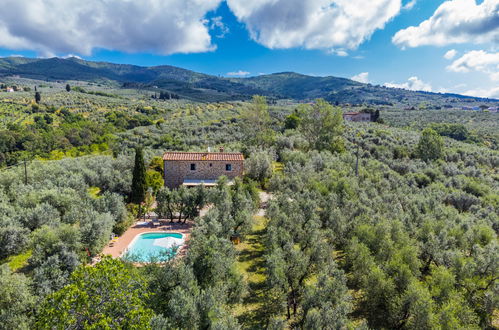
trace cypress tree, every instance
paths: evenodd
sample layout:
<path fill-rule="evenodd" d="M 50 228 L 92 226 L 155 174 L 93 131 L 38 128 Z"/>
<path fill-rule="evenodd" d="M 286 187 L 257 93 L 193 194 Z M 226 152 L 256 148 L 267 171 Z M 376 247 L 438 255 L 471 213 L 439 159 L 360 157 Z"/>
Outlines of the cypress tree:
<path fill-rule="evenodd" d="M 69 92 L 71 91 L 71 87 L 68 83 L 66 86 L 66 91 Z"/>
<path fill-rule="evenodd" d="M 36 92 L 35 95 L 35 102 L 38 103 L 41 101 L 41 96 L 40 92 Z"/>
<path fill-rule="evenodd" d="M 132 189 L 130 199 L 132 203 L 138 204 L 142 203 L 145 199 L 146 189 L 146 170 L 144 162 L 143 153 L 142 148 L 136 148 L 135 153 L 135 163 L 133 173 L 132 185 Z"/>

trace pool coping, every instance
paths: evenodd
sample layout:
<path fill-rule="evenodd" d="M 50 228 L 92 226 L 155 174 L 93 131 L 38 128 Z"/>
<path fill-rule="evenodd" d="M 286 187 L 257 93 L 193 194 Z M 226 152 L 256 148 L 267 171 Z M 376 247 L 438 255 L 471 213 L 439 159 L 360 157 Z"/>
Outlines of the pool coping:
<path fill-rule="evenodd" d="M 113 245 L 110 245 L 111 241 L 105 246 L 100 255 L 103 256 L 108 255 L 114 258 L 119 258 L 123 252 L 135 238 L 138 234 L 148 232 L 152 233 L 157 232 L 164 232 L 179 233 L 184 236 L 184 243 L 181 249 L 179 249 L 177 256 L 181 256 L 184 255 L 188 247 L 188 243 L 194 222 L 189 219 L 185 224 L 174 222 L 173 223 L 169 222 L 162 226 L 156 227 L 143 226 L 136 224 L 127 229 L 122 235 L 115 240 Z"/>
<path fill-rule="evenodd" d="M 135 242 L 140 235 L 149 234 L 161 233 L 174 234 L 178 234 L 182 235 L 183 242 L 178 248 L 177 254 L 183 249 L 186 244 L 186 234 L 174 231 L 169 231 L 161 230 L 159 231 L 150 231 L 137 233 L 134 237 L 128 244 L 118 257 L 120 259 L 127 253 L 130 246 L 135 243 Z M 140 262 L 143 263 L 150 263 L 148 262 Z"/>

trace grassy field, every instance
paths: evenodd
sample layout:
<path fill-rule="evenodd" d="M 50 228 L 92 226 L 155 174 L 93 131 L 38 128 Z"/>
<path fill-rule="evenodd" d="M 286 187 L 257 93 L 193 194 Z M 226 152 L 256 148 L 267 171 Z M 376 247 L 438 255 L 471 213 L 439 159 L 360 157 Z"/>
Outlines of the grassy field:
<path fill-rule="evenodd" d="M 17 271 L 27 266 L 28 264 L 28 260 L 31 256 L 33 251 L 29 250 L 19 255 L 12 256 L 3 261 L 2 263 L 7 263 L 9 267 L 12 271 Z"/>
<path fill-rule="evenodd" d="M 265 327 L 264 323 L 266 319 L 264 305 L 265 296 L 263 291 L 265 286 L 264 251 L 263 241 L 266 230 L 267 219 L 260 216 L 255 216 L 252 230 L 236 248 L 239 252 L 237 264 L 238 269 L 244 276 L 248 285 L 248 292 L 244 298 L 243 303 L 237 306 L 235 313 L 240 323 L 245 324 L 248 329 L 260 329 Z"/>

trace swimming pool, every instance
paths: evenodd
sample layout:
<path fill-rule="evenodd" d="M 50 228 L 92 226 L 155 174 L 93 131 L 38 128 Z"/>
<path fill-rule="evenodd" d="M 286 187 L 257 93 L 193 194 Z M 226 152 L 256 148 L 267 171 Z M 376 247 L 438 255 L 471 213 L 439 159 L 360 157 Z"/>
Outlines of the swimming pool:
<path fill-rule="evenodd" d="M 175 256 L 178 250 L 184 243 L 184 239 L 183 235 L 179 233 L 161 232 L 153 232 L 149 233 L 144 233 L 137 235 L 129 245 L 122 257 L 123 259 L 134 262 L 160 262 L 169 260 Z"/>

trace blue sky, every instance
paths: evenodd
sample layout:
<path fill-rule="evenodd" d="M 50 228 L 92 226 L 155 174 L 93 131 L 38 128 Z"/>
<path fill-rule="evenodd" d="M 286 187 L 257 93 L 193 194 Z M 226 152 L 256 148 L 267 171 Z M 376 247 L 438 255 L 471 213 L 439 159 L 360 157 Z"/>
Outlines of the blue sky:
<path fill-rule="evenodd" d="M 263 0 L 143 0 L 141 8 L 135 7 L 127 0 L 109 0 L 112 6 L 108 8 L 97 0 L 81 6 L 77 0 L 55 1 L 39 0 L 37 6 L 29 5 L 27 0 L 3 0 L 12 3 L 0 12 L 0 56 L 19 55 L 37 57 L 76 55 L 88 60 L 135 64 L 146 66 L 168 64 L 206 73 L 225 76 L 239 74 L 243 76 L 289 71 L 312 75 L 331 75 L 356 79 L 364 82 L 413 89 L 454 92 L 480 96 L 499 97 L 499 0 L 452 0 L 446 1 L 422 0 L 306 0 Z M 50 19 L 52 13 L 62 22 L 56 23 Z M 33 18 L 48 15 L 47 20 Z"/>

